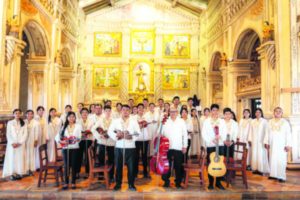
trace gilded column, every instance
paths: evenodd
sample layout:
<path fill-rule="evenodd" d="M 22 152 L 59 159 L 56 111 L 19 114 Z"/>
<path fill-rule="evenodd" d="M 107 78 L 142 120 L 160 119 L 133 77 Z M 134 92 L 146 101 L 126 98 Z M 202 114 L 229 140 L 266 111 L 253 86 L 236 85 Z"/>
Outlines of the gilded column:
<path fill-rule="evenodd" d="M 120 91 L 120 96 L 119 96 L 121 101 L 123 102 L 127 102 L 128 98 L 129 98 L 128 93 L 128 86 L 129 82 L 128 84 L 129 70 L 129 64 L 127 65 L 122 65 L 121 68 Z"/>
<path fill-rule="evenodd" d="M 163 98 L 162 89 L 162 65 L 160 64 L 158 64 L 154 66 L 154 81 L 155 79 L 154 84 L 154 90 L 155 100 L 156 102 L 159 98 Z"/>

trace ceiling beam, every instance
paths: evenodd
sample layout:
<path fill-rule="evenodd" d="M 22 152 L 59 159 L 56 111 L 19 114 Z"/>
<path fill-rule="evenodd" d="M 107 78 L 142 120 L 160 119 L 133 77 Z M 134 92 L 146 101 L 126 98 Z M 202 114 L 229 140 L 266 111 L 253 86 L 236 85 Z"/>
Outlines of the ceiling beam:
<path fill-rule="evenodd" d="M 90 14 L 96 11 L 109 5 L 107 1 L 105 0 L 102 0 L 98 1 L 94 3 L 89 5 L 82 8 L 86 15 L 89 14 Z"/>
<path fill-rule="evenodd" d="M 172 7 L 174 8 L 177 4 L 177 0 L 173 0 L 172 3 Z"/>

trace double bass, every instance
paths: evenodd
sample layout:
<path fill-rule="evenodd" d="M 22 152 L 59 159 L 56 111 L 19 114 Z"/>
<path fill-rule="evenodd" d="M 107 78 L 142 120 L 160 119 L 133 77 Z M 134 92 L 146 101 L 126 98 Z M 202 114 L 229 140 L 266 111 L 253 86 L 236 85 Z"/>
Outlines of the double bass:
<path fill-rule="evenodd" d="M 162 175 L 168 173 L 170 166 L 169 167 L 169 162 L 167 157 L 167 153 L 169 149 L 169 140 L 167 137 L 163 136 L 162 135 L 162 128 L 166 121 L 168 117 L 168 115 L 164 115 L 163 119 L 162 119 L 160 128 L 158 136 L 154 139 L 154 154 L 151 159 L 150 162 L 150 167 L 151 171 L 160 175 Z"/>

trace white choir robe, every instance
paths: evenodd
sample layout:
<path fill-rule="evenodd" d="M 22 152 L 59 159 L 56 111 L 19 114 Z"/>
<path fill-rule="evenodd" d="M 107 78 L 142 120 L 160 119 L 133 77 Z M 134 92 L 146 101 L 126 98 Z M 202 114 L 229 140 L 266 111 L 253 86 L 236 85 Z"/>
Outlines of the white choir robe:
<path fill-rule="evenodd" d="M 39 154 L 38 150 L 40 145 L 45 144 L 47 143 L 45 142 L 49 139 L 48 136 L 47 130 L 48 132 L 46 125 L 47 125 L 46 122 L 45 118 L 41 118 L 37 115 L 35 118 L 35 120 L 39 123 L 39 127 L 38 142 L 36 150 L 36 169 L 39 169 L 40 167 Z"/>
<path fill-rule="evenodd" d="M 95 125 L 98 121 L 102 121 L 100 120 L 102 119 L 104 115 L 103 114 L 99 115 L 94 114 L 90 114 L 88 117 L 89 123 L 91 123 L 93 127 L 93 125 Z"/>
<path fill-rule="evenodd" d="M 239 123 L 239 129 L 238 138 L 240 142 L 245 143 L 246 143 L 246 147 L 248 151 L 247 158 L 247 165 L 250 165 L 251 161 L 251 147 L 249 146 L 248 139 L 250 131 L 251 125 L 251 123 L 252 119 L 250 118 L 248 119 L 241 119 Z M 238 159 L 242 159 L 242 155 L 240 153 L 238 156 Z M 241 148 L 240 150 L 242 150 Z"/>
<path fill-rule="evenodd" d="M 230 141 L 233 141 L 235 143 L 237 139 L 239 129 L 238 128 L 238 123 L 235 121 L 231 119 L 229 120 L 231 121 L 227 122 L 225 120 L 225 123 L 227 127 L 227 134 L 231 135 L 230 136 Z"/>
<path fill-rule="evenodd" d="M 263 118 L 258 119 L 260 120 L 254 119 L 251 122 L 251 126 L 249 134 L 248 141 L 251 142 L 252 157 L 251 160 L 251 167 L 253 171 L 258 171 L 262 173 L 269 173 L 269 169 L 268 154 L 266 149 L 264 146 L 264 138 L 266 134 L 267 122 L 267 120 Z"/>
<path fill-rule="evenodd" d="M 201 116 L 199 122 L 200 120 L 200 125 L 201 139 L 202 142 L 201 147 L 202 145 L 205 149 L 206 147 L 206 145 L 204 139 L 203 141 L 202 130 L 204 123 L 204 121 L 210 117 Z"/>
<path fill-rule="evenodd" d="M 35 171 L 36 169 L 35 163 L 36 161 L 36 147 L 34 146 L 35 140 L 37 143 L 38 139 L 38 136 L 40 128 L 39 129 L 39 124 L 36 120 L 32 119 L 30 122 L 27 120 L 25 120 L 25 122 L 27 126 L 27 130 L 28 136 L 26 142 L 26 171 Z"/>
<path fill-rule="evenodd" d="M 150 123 L 145 129 L 147 129 L 148 135 L 149 133 L 150 142 L 149 146 L 150 152 L 149 152 L 151 156 L 154 154 L 154 140 L 157 135 L 158 131 L 158 126 L 160 117 L 159 112 L 160 111 L 156 111 L 152 112 L 148 111 L 144 116 L 147 123 Z M 151 122 L 155 121 L 157 122 L 153 123 Z"/>
<path fill-rule="evenodd" d="M 94 123 L 87 118 L 85 122 L 81 117 L 79 120 L 76 120 L 76 123 L 80 124 L 82 128 L 82 131 L 87 131 L 87 130 L 91 131 L 94 124 Z M 88 138 L 84 138 L 84 140 L 89 140 L 93 141 L 94 139 L 93 133 L 92 136 L 91 134 Z"/>
<path fill-rule="evenodd" d="M 143 128 L 140 128 L 141 134 L 137 137 L 136 141 L 148 141 L 152 139 L 152 136 L 150 135 L 150 131 L 149 133 L 147 126 L 146 128 L 141 127 Z M 147 121 L 147 119 L 145 115 L 145 114 L 142 116 L 138 115 L 137 114 L 136 119 L 138 123 L 142 121 L 146 121 L 148 123 L 151 121 Z M 150 125 L 149 123 L 148 127 Z"/>
<path fill-rule="evenodd" d="M 191 148 L 190 155 L 200 155 L 200 150 L 203 142 L 202 139 L 200 129 L 200 123 L 198 117 L 193 117 L 195 118 L 191 118 L 192 125 L 191 142 Z"/>
<path fill-rule="evenodd" d="M 24 175 L 26 174 L 26 165 L 25 161 L 26 151 L 26 147 L 25 145 L 27 137 L 27 127 L 26 123 L 22 128 L 21 125 L 16 120 L 12 120 L 8 122 L 7 127 L 7 131 L 6 135 L 7 139 L 7 144 L 4 163 L 3 169 L 3 173 L 2 177 L 5 177 L 13 175 L 13 174 Z M 13 143 L 18 143 L 22 145 L 18 147 L 17 148 L 13 148 L 12 144 L 15 144 Z"/>
<path fill-rule="evenodd" d="M 113 111 L 112 114 L 112 118 L 114 119 L 121 118 L 121 112 L 115 111 Z"/>
<path fill-rule="evenodd" d="M 93 135 L 93 137 L 97 140 L 97 144 L 99 144 L 107 146 L 115 146 L 115 142 L 111 137 L 107 138 L 101 137 L 102 136 L 98 133 L 97 128 L 101 127 L 103 130 L 108 131 L 110 125 L 113 119 L 111 118 L 106 118 L 104 117 L 94 125 L 91 129 L 91 131 Z"/>
<path fill-rule="evenodd" d="M 286 180 L 286 176 L 287 156 L 287 152 L 285 151 L 285 147 L 291 147 L 292 145 L 292 138 L 291 129 L 289 124 L 286 119 L 281 119 L 277 122 L 273 119 L 271 119 L 268 123 L 268 125 L 266 135 L 264 139 L 264 144 L 266 144 L 270 145 L 269 161 L 270 163 L 270 177 Z"/>
<path fill-rule="evenodd" d="M 60 131 L 62 127 L 62 123 L 60 119 L 57 117 L 55 117 L 51 122 L 47 124 L 48 134 L 48 136 L 49 140 L 47 144 L 48 151 L 48 156 L 49 162 L 55 162 L 56 158 L 55 151 L 55 138 L 57 134 L 59 134 Z"/>

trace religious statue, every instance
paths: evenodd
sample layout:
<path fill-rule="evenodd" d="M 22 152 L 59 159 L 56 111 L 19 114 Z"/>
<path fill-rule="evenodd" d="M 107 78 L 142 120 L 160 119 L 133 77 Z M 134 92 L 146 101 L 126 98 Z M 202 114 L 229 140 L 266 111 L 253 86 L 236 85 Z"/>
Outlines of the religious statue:
<path fill-rule="evenodd" d="M 141 65 L 138 66 L 138 72 L 137 70 L 136 75 L 138 78 L 138 82 L 137 86 L 136 91 L 146 91 L 147 88 L 144 80 L 144 77 L 146 74 L 143 69 L 143 66 Z"/>
<path fill-rule="evenodd" d="M 221 58 L 220 59 L 221 63 L 221 67 L 226 67 L 228 64 L 228 59 L 226 53 L 223 52 Z"/>
<path fill-rule="evenodd" d="M 263 43 L 274 39 L 274 28 L 272 24 L 271 24 L 267 21 L 265 21 L 263 25 Z"/>
<path fill-rule="evenodd" d="M 61 56 L 61 52 L 58 50 L 57 50 L 54 60 L 55 63 L 59 65 L 63 64 L 62 63 Z"/>

